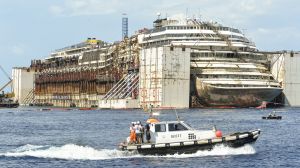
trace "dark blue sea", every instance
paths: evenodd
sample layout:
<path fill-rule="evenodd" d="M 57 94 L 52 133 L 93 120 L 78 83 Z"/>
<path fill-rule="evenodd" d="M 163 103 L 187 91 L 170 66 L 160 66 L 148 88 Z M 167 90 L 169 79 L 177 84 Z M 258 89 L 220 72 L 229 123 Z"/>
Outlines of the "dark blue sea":
<path fill-rule="evenodd" d="M 74 167 L 135 167 L 139 168 L 148 167 L 230 167 L 299 167 L 300 163 L 300 108 L 285 108 L 258 110 L 256 109 L 201 109 L 177 110 L 178 115 L 184 120 L 197 129 L 211 129 L 214 125 L 225 134 L 240 131 L 246 131 L 258 128 L 262 131 L 261 135 L 255 144 L 249 145 L 236 149 L 223 146 L 218 146 L 210 151 L 200 151 L 194 154 L 173 155 L 161 156 L 144 156 L 133 153 L 117 151 L 117 144 L 125 139 L 129 134 L 129 126 L 132 121 L 145 121 L 149 115 L 141 110 L 72 110 L 55 108 L 48 111 L 43 111 L 39 108 L 34 108 L 23 107 L 15 109 L 0 109 L 0 168 L 11 167 L 29 168 L 38 167 L 46 168 L 61 167 L 65 168 Z M 160 120 L 176 120 L 175 110 L 168 111 L 160 111 L 158 116 Z M 283 120 L 263 120 L 260 118 L 275 110 L 277 114 L 282 116 Z"/>

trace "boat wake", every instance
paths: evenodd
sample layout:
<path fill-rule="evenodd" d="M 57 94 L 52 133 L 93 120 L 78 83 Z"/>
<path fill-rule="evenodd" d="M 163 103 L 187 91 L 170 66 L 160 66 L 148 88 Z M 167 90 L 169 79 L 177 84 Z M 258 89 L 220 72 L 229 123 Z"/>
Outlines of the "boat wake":
<path fill-rule="evenodd" d="M 67 144 L 59 147 L 57 146 L 42 146 L 30 145 L 26 145 L 5 153 L 0 153 L 0 157 L 25 157 L 48 158 L 53 159 L 76 160 L 100 160 L 129 158 L 154 157 L 179 158 L 199 157 L 212 156 L 237 155 L 242 155 L 255 154 L 255 149 L 250 145 L 246 145 L 242 147 L 238 148 L 232 148 L 224 146 L 225 145 L 215 146 L 213 150 L 207 151 L 199 151 L 194 154 L 189 154 L 158 156 L 144 156 L 137 153 L 130 152 L 126 151 L 120 151 L 116 149 L 95 149 L 91 147 L 85 146 L 81 146 L 73 144 Z"/>
<path fill-rule="evenodd" d="M 223 145 L 219 145 L 215 146 L 212 150 L 209 151 L 207 150 L 201 151 L 197 151 L 199 152 L 193 154 L 169 155 L 165 156 L 168 157 L 174 157 L 181 158 L 198 157 L 215 156 L 222 156 L 239 155 L 247 155 L 254 154 L 256 153 L 255 149 L 251 145 L 247 144 L 242 147 L 236 148 L 229 147 L 222 144 Z"/>

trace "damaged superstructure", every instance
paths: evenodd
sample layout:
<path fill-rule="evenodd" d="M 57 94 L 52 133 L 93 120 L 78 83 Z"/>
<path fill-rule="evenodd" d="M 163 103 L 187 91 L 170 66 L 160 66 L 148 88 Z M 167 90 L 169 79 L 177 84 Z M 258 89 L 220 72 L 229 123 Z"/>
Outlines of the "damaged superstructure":
<path fill-rule="evenodd" d="M 39 105 L 46 105 L 80 107 L 97 107 L 99 102 L 104 96 L 113 86 L 116 83 L 127 74 L 129 69 L 135 69 L 138 65 L 138 54 L 137 37 L 132 37 L 121 42 L 117 42 L 113 44 L 109 44 L 99 40 L 93 39 L 89 39 L 85 42 L 58 50 L 52 53 L 50 57 L 43 60 L 36 60 L 32 61 L 31 67 L 39 71 L 35 77 L 35 103 Z"/>

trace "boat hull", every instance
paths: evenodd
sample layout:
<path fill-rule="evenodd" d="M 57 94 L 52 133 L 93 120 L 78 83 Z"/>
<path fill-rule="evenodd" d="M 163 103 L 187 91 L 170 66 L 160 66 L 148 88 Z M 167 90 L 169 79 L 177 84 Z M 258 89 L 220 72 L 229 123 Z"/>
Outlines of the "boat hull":
<path fill-rule="evenodd" d="M 282 92 L 281 88 L 268 87 L 258 88 L 240 88 L 242 87 L 237 88 L 231 87 L 233 88 L 226 87 L 228 88 L 215 87 L 208 84 L 201 82 L 198 78 L 196 84 L 197 95 L 200 100 L 207 106 L 221 106 L 244 107 L 255 107 L 259 106 L 263 102 L 270 102 Z"/>
<path fill-rule="evenodd" d="M 262 117 L 262 119 L 271 120 L 281 120 L 282 118 L 282 116 L 268 116 L 266 117 Z"/>
<path fill-rule="evenodd" d="M 250 144 L 255 142 L 257 140 L 259 133 L 260 135 L 260 130 L 254 130 L 256 131 L 240 133 L 236 133 L 226 137 L 196 141 L 182 142 L 175 143 L 157 144 L 153 144 L 131 145 L 121 145 L 120 144 L 119 149 L 125 151 L 135 151 L 141 154 L 146 155 L 164 155 L 171 154 L 169 155 L 180 154 L 190 154 L 195 153 L 200 150 L 212 150 L 214 146 L 218 145 L 223 144 L 227 146 L 235 148 L 243 146 L 246 144 Z"/>
<path fill-rule="evenodd" d="M 17 108 L 19 105 L 19 103 L 0 103 L 0 108 Z"/>

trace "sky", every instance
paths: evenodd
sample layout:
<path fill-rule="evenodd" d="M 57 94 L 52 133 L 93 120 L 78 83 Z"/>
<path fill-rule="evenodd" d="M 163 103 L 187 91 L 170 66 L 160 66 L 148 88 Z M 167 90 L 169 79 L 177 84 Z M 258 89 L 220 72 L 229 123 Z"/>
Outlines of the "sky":
<path fill-rule="evenodd" d="M 176 15 L 201 18 L 202 20 L 219 22 L 225 26 L 231 26 L 239 29 L 250 39 L 255 42 L 258 49 L 266 51 L 293 50 L 300 51 L 300 0 L 181 0 L 0 0 L 0 65 L 5 69 L 7 73 L 11 74 L 12 67 L 20 67 L 29 66 L 32 59 L 42 59 L 48 56 L 51 51 L 84 41 L 89 37 L 94 37 L 108 42 L 112 42 L 120 40 L 122 36 L 121 29 L 121 22 L 122 14 L 126 13 L 129 20 L 129 35 L 142 28 L 152 28 L 152 23 L 157 17 L 157 13 L 161 13 L 161 17 L 168 17 Z M 0 71 L 0 87 L 4 85 L 8 80 L 4 73 Z"/>

